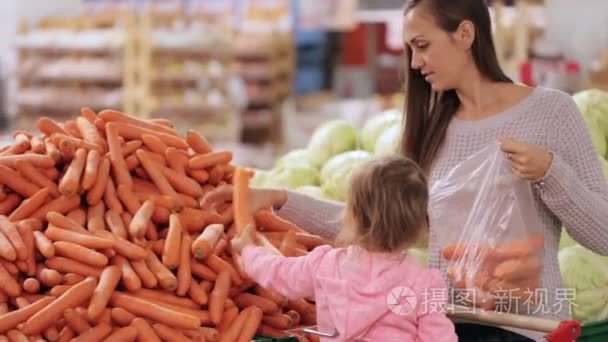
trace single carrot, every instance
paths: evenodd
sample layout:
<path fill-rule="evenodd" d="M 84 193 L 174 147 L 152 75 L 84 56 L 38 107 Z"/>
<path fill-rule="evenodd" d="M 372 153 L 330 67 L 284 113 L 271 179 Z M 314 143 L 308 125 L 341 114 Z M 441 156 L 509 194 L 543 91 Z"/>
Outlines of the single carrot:
<path fill-rule="evenodd" d="M 178 211 L 182 209 L 178 204 L 176 198 L 164 195 L 135 192 L 135 196 L 139 199 L 140 202 L 143 202 L 148 199 L 153 202 L 156 211 L 158 205 L 172 211 Z"/>
<path fill-rule="evenodd" d="M 20 222 L 16 224 L 17 232 L 21 237 L 25 246 L 26 250 L 26 256 L 25 260 L 26 264 L 26 274 L 31 277 L 36 275 L 36 249 L 34 240 L 33 231 L 31 227 L 27 225 L 21 224 L 21 220 Z"/>
<path fill-rule="evenodd" d="M 258 327 L 257 333 L 261 335 L 266 336 L 277 338 L 287 337 L 289 335 L 283 331 L 284 330 L 274 328 L 263 323 Z M 305 341 L 309 342 L 311 341 L 307 339 Z"/>
<path fill-rule="evenodd" d="M 137 158 L 135 154 L 132 154 L 125 158 L 125 162 L 127 167 L 130 172 L 136 169 L 140 166 L 139 160 Z"/>
<path fill-rule="evenodd" d="M 0 289 L 10 297 L 17 297 L 21 295 L 21 287 L 19 283 L 15 280 L 4 266 L 0 263 Z"/>
<path fill-rule="evenodd" d="M 28 256 L 28 252 L 22 237 L 17 229 L 17 226 L 6 217 L 7 216 L 0 215 L 0 230 L 8 239 L 14 248 L 16 252 L 18 260 L 26 260 Z"/>
<path fill-rule="evenodd" d="M 66 163 L 72 160 L 77 149 L 77 143 L 73 140 L 74 138 L 67 136 L 60 136 L 56 134 L 50 138 L 51 143 L 56 146 L 60 154 L 62 161 Z"/>
<path fill-rule="evenodd" d="M 179 251 L 180 256 L 179 265 L 177 273 L 177 285 L 176 294 L 180 296 L 185 296 L 190 286 L 192 278 L 190 263 L 190 254 L 192 241 L 190 237 L 186 232 L 182 236 L 181 243 Z M 175 215 L 177 223 L 179 225 L 179 219 Z"/>
<path fill-rule="evenodd" d="M 194 232 L 201 231 L 205 227 L 210 224 L 218 223 L 222 223 L 223 219 L 219 214 L 211 212 L 207 210 L 201 210 L 188 207 L 184 207 L 179 214 L 182 225 L 184 229 L 190 232 Z"/>
<path fill-rule="evenodd" d="M 118 185 L 117 190 L 117 194 L 119 199 L 127 210 L 131 215 L 135 215 L 140 208 L 141 204 L 139 200 L 132 191 L 125 185 Z"/>
<path fill-rule="evenodd" d="M 52 225 L 58 228 L 72 231 L 84 234 L 88 234 L 88 231 L 81 225 L 77 222 L 60 213 L 56 212 L 49 212 L 46 216 L 48 222 Z"/>
<path fill-rule="evenodd" d="M 228 246 L 227 239 L 223 238 L 221 238 L 216 245 L 213 251 L 213 254 L 217 256 L 223 255 L 222 254 L 227 248 Z"/>
<path fill-rule="evenodd" d="M 82 107 L 80 111 L 81 117 L 85 118 L 87 120 L 92 123 L 94 123 L 98 118 L 97 114 L 90 108 L 88 107 Z"/>
<path fill-rule="evenodd" d="M 64 214 L 80 206 L 80 196 L 61 196 L 47 203 L 35 211 L 29 218 L 37 219 L 41 221 L 46 222 L 46 217 L 49 212 L 55 212 L 59 213 Z"/>
<path fill-rule="evenodd" d="M 170 210 L 164 207 L 160 206 L 155 206 L 154 212 L 152 217 L 152 221 L 157 224 L 166 224 L 169 222 L 169 218 L 171 213 Z"/>
<path fill-rule="evenodd" d="M 137 337 L 137 329 L 131 326 L 127 326 L 119 329 L 117 329 L 110 334 L 106 339 L 106 341 L 126 342 L 130 342 L 134 341 Z"/>
<path fill-rule="evenodd" d="M 179 264 L 180 258 L 180 252 L 182 232 L 182 228 L 180 220 L 178 214 L 171 214 L 169 228 L 167 236 L 165 242 L 162 258 L 163 264 L 170 269 L 176 268 Z"/>
<path fill-rule="evenodd" d="M 251 225 L 255 232 L 255 222 L 249 206 L 250 204 L 250 196 L 248 183 L 248 179 L 245 173 L 245 169 L 241 167 L 236 169 L 234 176 L 233 204 L 234 210 L 234 219 L 237 232 L 241 232 L 249 225 Z"/>
<path fill-rule="evenodd" d="M 78 117 L 76 120 L 76 124 L 79 131 L 84 141 L 96 145 L 100 147 L 100 153 L 105 153 L 107 148 L 105 140 L 101 136 L 97 128 L 94 123 L 82 117 Z"/>
<path fill-rule="evenodd" d="M 228 151 L 219 151 L 217 152 L 211 152 L 204 154 L 200 154 L 195 156 L 190 159 L 188 165 L 190 169 L 206 169 L 218 164 L 225 164 L 229 163 L 232 159 L 232 152 Z"/>
<path fill-rule="evenodd" d="M 19 174 L 6 166 L 0 165 L 0 178 L 5 185 L 10 188 L 17 193 L 25 197 L 30 197 L 36 194 L 40 189 L 40 187 L 30 182 Z"/>
<path fill-rule="evenodd" d="M 173 128 L 174 126 L 173 122 L 171 120 L 162 118 L 154 118 L 146 120 L 151 123 L 164 126 L 168 128 Z"/>
<path fill-rule="evenodd" d="M 178 197 L 177 199 L 182 208 L 185 207 L 192 209 L 200 209 L 199 201 L 193 197 L 184 194 L 178 193 Z M 213 217 L 218 216 L 213 213 L 210 213 L 210 219 L 211 221 Z M 211 222 L 214 223 L 216 222 Z"/>
<path fill-rule="evenodd" d="M 187 337 L 180 332 L 165 325 L 158 323 L 153 324 L 153 328 L 158 336 L 162 339 L 166 341 L 187 342 L 191 341 Z"/>
<path fill-rule="evenodd" d="M 1 202 L 0 203 L 0 215 L 6 215 L 11 213 L 14 209 L 18 207 L 21 202 L 21 198 L 18 194 L 14 193 L 11 193 L 7 195 L 7 197 Z"/>
<path fill-rule="evenodd" d="M 78 193 L 80 181 L 83 173 L 86 161 L 87 152 L 83 149 L 79 148 L 76 152 L 74 157 L 71 162 L 66 172 L 61 180 L 59 184 L 59 192 L 67 196 Z"/>
<path fill-rule="evenodd" d="M 105 210 L 105 204 L 101 200 L 98 204 L 88 207 L 87 212 L 87 228 L 89 232 L 92 232 L 100 230 L 105 230 L 106 228 L 105 220 L 104 216 Z"/>
<path fill-rule="evenodd" d="M 1 231 L 0 232 L 0 256 L 8 261 L 15 261 L 17 258 L 17 254 L 15 249 L 6 235 Z"/>
<path fill-rule="evenodd" d="M 191 260 L 191 266 L 192 274 L 201 279 L 209 281 L 215 281 L 217 277 L 217 273 L 213 270 L 207 266 L 199 263 L 194 260 Z"/>
<path fill-rule="evenodd" d="M 76 334 L 69 326 L 65 325 L 61 330 L 58 336 L 57 342 L 68 342 L 76 336 Z"/>
<path fill-rule="evenodd" d="M 138 317 L 132 321 L 131 325 L 137 329 L 138 333 L 138 340 L 141 342 L 161 342 L 161 340 L 158 336 L 154 330 L 146 320 L 142 318 Z"/>
<path fill-rule="evenodd" d="M 109 179 L 110 167 L 111 166 L 110 162 L 107 158 L 103 158 L 100 162 L 99 170 L 96 177 L 95 182 L 91 189 L 87 193 L 87 197 L 86 197 L 88 205 L 97 205 L 101 200 L 105 192 L 107 187 L 107 183 Z"/>
<path fill-rule="evenodd" d="M 71 242 L 62 241 L 58 241 L 53 243 L 55 249 L 55 253 L 57 256 L 61 256 L 82 262 L 82 263 L 96 267 L 105 267 L 108 263 L 108 258 L 104 255 L 92 249 L 75 244 Z"/>
<path fill-rule="evenodd" d="M 168 147 L 162 140 L 155 135 L 149 134 L 142 134 L 141 138 L 145 146 L 151 151 L 159 154 L 164 155 Z"/>
<path fill-rule="evenodd" d="M 138 178 L 134 178 L 133 183 L 134 181 L 133 190 L 136 193 L 142 193 L 152 195 L 159 195 L 160 193 L 157 187 L 153 184 L 147 181 Z"/>
<path fill-rule="evenodd" d="M 61 150 L 66 149 L 70 151 L 73 149 L 79 149 L 81 148 L 87 150 L 97 150 L 101 153 L 104 153 L 104 147 L 89 142 L 82 139 L 82 138 L 56 133 L 50 137 L 51 141 Z M 63 157 L 67 157 L 64 154 Z"/>
<path fill-rule="evenodd" d="M 205 259 L 213 250 L 221 236 L 224 232 L 224 226 L 220 224 L 213 224 L 206 227 L 200 235 L 196 238 L 191 247 L 192 253 L 196 259 L 201 260 Z"/>
<path fill-rule="evenodd" d="M 105 217 L 105 221 L 110 230 L 113 234 L 122 238 L 127 239 L 128 237 L 127 231 L 124 225 L 121 217 L 119 213 L 111 210 L 106 212 Z"/>
<path fill-rule="evenodd" d="M 230 306 L 226 308 L 222 316 L 222 321 L 216 326 L 218 331 L 223 334 L 230 327 L 234 321 L 238 316 L 240 311 L 239 310 L 236 306 Z"/>
<path fill-rule="evenodd" d="M 48 291 L 48 294 L 54 297 L 58 297 L 62 295 L 74 286 L 76 284 L 60 284 L 62 285 L 57 285 L 50 289 L 50 291 Z"/>
<path fill-rule="evenodd" d="M 76 124 L 75 120 L 68 120 L 63 123 L 63 127 L 64 129 L 70 136 L 78 138 L 82 138 L 82 136 Z"/>
<path fill-rule="evenodd" d="M 217 341 L 219 338 L 219 333 L 217 329 L 208 327 L 200 327 L 199 330 L 205 337 L 206 341 L 213 342 L 213 341 Z"/>
<path fill-rule="evenodd" d="M 131 324 L 131 323 L 136 317 L 132 314 L 124 309 L 120 308 L 113 308 L 111 311 L 112 320 L 120 326 L 127 326 Z"/>
<path fill-rule="evenodd" d="M 176 172 L 182 175 L 185 175 L 188 164 L 188 156 L 181 153 L 176 148 L 170 147 L 164 151 L 165 160 L 166 160 L 169 167 Z"/>
<path fill-rule="evenodd" d="M 155 276 L 152 272 L 147 265 L 144 260 L 131 260 L 131 265 L 134 270 L 138 276 L 141 280 L 143 286 L 147 288 L 152 289 L 158 285 L 158 281 Z"/>
<path fill-rule="evenodd" d="M 141 281 L 135 272 L 127 259 L 120 255 L 116 255 L 112 260 L 112 264 L 118 266 L 121 271 L 121 278 L 124 286 L 130 291 L 134 291 L 141 288 Z"/>
<path fill-rule="evenodd" d="M 31 148 L 32 152 L 33 152 L 37 154 L 44 154 L 46 149 L 45 146 L 44 142 L 39 138 L 35 136 L 33 136 L 30 140 Z"/>
<path fill-rule="evenodd" d="M 41 331 L 49 326 L 59 318 L 66 309 L 75 307 L 92 296 L 97 283 L 95 279 L 90 277 L 75 285 L 47 306 L 29 318 L 22 326 L 20 330 L 24 333 L 28 335 L 40 333 Z"/>
<path fill-rule="evenodd" d="M 193 279 L 190 280 L 190 285 L 188 289 L 188 294 L 193 301 L 202 306 L 208 304 L 208 296 L 207 291 L 206 291 Z"/>
<path fill-rule="evenodd" d="M 116 212 L 122 213 L 124 209 L 117 195 L 117 191 L 114 183 L 110 177 L 107 182 L 105 191 L 104 196 L 104 200 L 107 207 L 111 210 L 118 211 Z"/>
<path fill-rule="evenodd" d="M 26 135 L 22 133 L 17 133 L 14 138 L 15 140 L 13 144 L 4 151 L 0 152 L 0 156 L 19 155 L 25 153 L 30 147 L 30 138 Z"/>
<path fill-rule="evenodd" d="M 280 307 L 284 307 L 287 303 L 287 297 L 286 297 L 275 291 L 261 287 L 261 286 L 258 285 L 254 287 L 254 293 L 261 297 L 268 299 L 274 302 Z"/>
<path fill-rule="evenodd" d="M 114 125 L 116 128 L 120 136 L 121 136 L 128 140 L 137 139 L 142 139 L 143 134 L 149 134 L 157 136 L 164 143 L 168 146 L 186 150 L 188 146 L 182 138 L 177 135 L 166 134 L 164 133 L 155 132 L 146 128 L 135 126 L 131 124 L 125 123 L 113 123 L 108 123 L 107 127 Z"/>
<path fill-rule="evenodd" d="M 66 273 L 63 277 L 63 284 L 66 285 L 73 285 L 78 283 L 85 279 L 85 277 L 79 274 L 73 273 Z"/>
<path fill-rule="evenodd" d="M 191 300 L 187 298 L 178 297 L 171 293 L 166 291 L 161 291 L 149 289 L 143 289 L 143 288 L 132 292 L 132 295 L 137 297 L 155 302 L 160 302 L 180 307 L 192 309 L 199 309 L 200 305 Z"/>
<path fill-rule="evenodd" d="M 262 321 L 263 315 L 262 310 L 257 307 L 253 307 L 250 313 L 244 323 L 238 338 L 236 342 L 247 342 L 252 340 L 258 328 Z"/>
<path fill-rule="evenodd" d="M 106 124 L 106 133 L 108 145 L 109 146 L 110 158 L 115 176 L 118 184 L 123 184 L 130 189 L 133 184 L 133 182 L 126 165 L 118 137 L 118 128 L 112 123 Z"/>
<path fill-rule="evenodd" d="M 234 285 L 239 286 L 243 284 L 243 280 L 242 279 L 232 265 L 215 255 L 211 253 L 207 258 L 205 262 L 208 266 L 218 274 L 222 271 L 228 271 L 231 276 L 232 281 Z"/>
<path fill-rule="evenodd" d="M 196 329 L 202 324 L 199 318 L 194 316 L 176 311 L 157 304 L 153 302 L 132 296 L 118 292 L 113 292 L 111 299 L 111 305 L 115 307 L 120 307 L 130 312 L 139 317 L 151 319 L 160 323 L 166 324 L 175 328 L 184 329 Z"/>
<path fill-rule="evenodd" d="M 58 147 L 49 140 L 45 140 L 47 141 L 44 141 L 45 146 L 46 156 L 53 161 L 54 164 L 58 164 L 62 162 L 63 161 L 63 157 Z"/>
<path fill-rule="evenodd" d="M 80 335 L 91 329 L 89 322 L 82 317 L 72 308 L 69 308 L 64 311 L 63 316 L 65 319 L 68 326 L 78 335 Z"/>
<path fill-rule="evenodd" d="M 249 293 L 241 293 L 233 299 L 236 305 L 242 309 L 254 305 L 260 308 L 266 314 L 273 314 L 279 311 L 279 308 L 276 302 L 266 298 Z"/>
<path fill-rule="evenodd" d="M 113 248 L 113 241 L 108 239 L 101 238 L 90 234 L 84 234 L 68 230 L 55 227 L 49 227 L 45 232 L 45 234 L 50 240 L 55 241 L 65 241 L 74 243 L 85 247 L 94 249 L 98 249 Z"/>
<path fill-rule="evenodd" d="M 19 229 L 21 229 L 20 226 L 26 227 L 32 231 L 32 232 L 37 231 L 41 231 L 43 226 L 42 222 L 40 220 L 33 218 L 27 218 L 29 219 L 24 219 L 17 222 L 16 223 Z"/>
<path fill-rule="evenodd" d="M 40 283 L 37 279 L 33 278 L 26 278 L 28 279 L 24 280 L 23 285 L 22 285 L 25 292 L 32 294 L 38 293 L 40 289 Z"/>
<path fill-rule="evenodd" d="M 134 214 L 133 218 L 129 226 L 129 235 L 133 237 L 141 237 L 145 235 L 148 225 L 152 216 L 154 212 L 154 203 L 150 200 L 146 200 L 137 210 Z"/>
<path fill-rule="evenodd" d="M 177 285 L 177 279 L 169 269 L 167 269 L 154 253 L 148 250 L 148 255 L 145 260 L 150 270 L 154 273 L 158 280 L 161 287 L 168 290 L 172 291 L 176 289 Z"/>
<path fill-rule="evenodd" d="M 5 167 L 14 168 L 16 162 L 20 161 L 24 161 L 29 163 L 36 167 L 41 168 L 50 168 L 55 166 L 56 160 L 46 155 L 30 154 L 21 154 L 23 155 L 4 156 L 0 157 L 0 165 Z M 49 149 L 47 145 L 47 154 Z"/>
<path fill-rule="evenodd" d="M 69 212 L 65 216 L 75 222 L 79 225 L 83 227 L 85 227 L 87 223 L 87 212 L 82 208 L 77 208 Z"/>
<path fill-rule="evenodd" d="M 47 287 L 52 287 L 60 284 L 62 280 L 62 276 L 58 271 L 49 269 L 47 268 L 41 268 L 41 269 L 37 271 L 37 278 L 41 283 L 43 285 Z"/>
<path fill-rule="evenodd" d="M 141 140 L 133 140 L 126 142 L 122 147 L 122 153 L 124 157 L 131 156 L 138 149 L 142 147 L 143 143 Z"/>
<path fill-rule="evenodd" d="M 186 137 L 186 141 L 191 149 L 200 154 L 206 154 L 212 151 L 212 147 L 205 137 L 193 130 L 188 130 Z"/>
<path fill-rule="evenodd" d="M 224 175 L 224 171 L 223 164 L 217 164 L 212 167 L 211 168 L 209 172 L 209 178 L 207 182 L 210 184 L 219 186 L 220 184 L 223 180 Z"/>
<path fill-rule="evenodd" d="M 212 291 L 209 297 L 209 313 L 211 317 L 212 322 L 217 325 L 221 322 L 222 316 L 224 312 L 224 306 L 226 301 L 231 284 L 231 278 L 230 273 L 226 271 L 221 271 L 223 272 L 219 272 L 214 286 Z"/>
<path fill-rule="evenodd" d="M 163 174 L 174 189 L 179 192 L 197 198 L 202 196 L 202 189 L 198 182 L 170 168 L 166 167 L 161 168 Z"/>
<path fill-rule="evenodd" d="M 201 184 L 205 184 L 209 178 L 209 174 L 206 170 L 200 169 L 196 169 L 198 170 L 188 170 L 188 174 L 195 180 Z M 204 195 L 205 191 L 203 191 Z"/>
<path fill-rule="evenodd" d="M 133 117 L 114 110 L 104 110 L 98 114 L 100 118 L 107 122 L 121 122 L 131 124 L 129 125 L 140 127 L 155 132 L 163 133 L 177 136 L 178 134 L 176 131 L 170 128 Z"/>
<path fill-rule="evenodd" d="M 50 258 L 54 256 L 55 254 L 55 249 L 52 243 L 42 232 L 38 231 L 34 231 L 33 234 L 36 247 L 42 256 L 46 258 Z"/>
<path fill-rule="evenodd" d="M 103 322 L 96 325 L 89 330 L 72 339 L 71 342 L 82 342 L 101 341 L 112 333 L 112 326 L 105 322 Z"/>
<path fill-rule="evenodd" d="M 152 160 L 148 152 L 144 151 L 140 149 L 141 150 L 136 151 L 136 155 L 147 172 L 150 176 L 152 180 L 159 190 L 161 194 L 171 196 L 177 198 L 177 193 L 170 184 L 160 169 L 160 165 Z"/>
<path fill-rule="evenodd" d="M 291 231 L 300 232 L 304 232 L 304 230 L 291 222 L 280 217 L 269 210 L 260 210 L 254 214 L 255 224 L 259 227 L 260 231 L 284 232 Z"/>
<path fill-rule="evenodd" d="M 57 271 L 65 273 L 70 272 L 86 276 L 99 277 L 102 271 L 102 269 L 98 267 L 91 266 L 82 262 L 71 259 L 57 256 L 49 259 L 46 259 L 45 264 L 48 268 L 57 270 Z"/>
<path fill-rule="evenodd" d="M 40 117 L 37 121 L 36 126 L 39 131 L 47 136 L 51 136 L 51 135 L 56 133 L 65 134 L 67 135 L 67 132 L 58 124 L 53 120 L 47 117 Z"/>
<path fill-rule="evenodd" d="M 83 190 L 88 191 L 94 186 L 101 161 L 101 157 L 100 153 L 96 150 L 90 150 L 87 155 L 82 181 L 81 186 Z"/>
<path fill-rule="evenodd" d="M 7 336 L 9 341 L 12 342 L 30 342 L 29 338 L 20 331 L 15 329 L 7 332 L 6 336 Z"/>

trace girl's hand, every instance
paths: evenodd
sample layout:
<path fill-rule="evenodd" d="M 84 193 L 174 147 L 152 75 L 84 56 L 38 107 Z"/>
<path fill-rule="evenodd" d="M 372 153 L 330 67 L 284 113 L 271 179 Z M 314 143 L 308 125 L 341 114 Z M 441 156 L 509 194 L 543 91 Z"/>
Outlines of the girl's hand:
<path fill-rule="evenodd" d="M 254 227 L 251 225 L 247 225 L 243 231 L 231 240 L 231 246 L 233 252 L 240 254 L 245 247 L 249 245 L 260 245 L 254 235 Z"/>
<path fill-rule="evenodd" d="M 251 188 L 250 191 L 250 204 L 251 214 L 254 214 L 261 209 L 265 209 L 270 207 L 281 206 L 287 201 L 287 196 L 286 191 L 282 190 L 269 189 Z M 228 202 L 231 202 L 233 197 L 233 185 L 222 185 L 204 195 L 200 204 L 202 209 L 209 209 Z"/>
<path fill-rule="evenodd" d="M 507 154 L 507 158 L 510 161 L 513 172 L 520 178 L 532 181 L 536 181 L 542 179 L 546 174 L 552 163 L 553 155 L 549 152 L 540 146 L 510 139 L 500 139 L 501 150 Z"/>

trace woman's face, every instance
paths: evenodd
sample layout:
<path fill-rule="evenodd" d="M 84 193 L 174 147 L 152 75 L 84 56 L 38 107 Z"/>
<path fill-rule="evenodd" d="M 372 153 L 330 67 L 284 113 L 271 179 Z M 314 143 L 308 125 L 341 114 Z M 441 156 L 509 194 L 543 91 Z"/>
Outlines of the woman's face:
<path fill-rule="evenodd" d="M 463 71 L 472 60 L 470 49 L 470 44 L 462 40 L 462 26 L 454 33 L 447 32 L 437 25 L 433 16 L 428 9 L 423 6 L 418 6 L 408 11 L 404 19 L 404 43 L 409 46 L 412 52 L 411 69 L 419 70 L 425 79 L 431 86 L 434 91 L 442 91 L 457 88 L 462 80 Z"/>

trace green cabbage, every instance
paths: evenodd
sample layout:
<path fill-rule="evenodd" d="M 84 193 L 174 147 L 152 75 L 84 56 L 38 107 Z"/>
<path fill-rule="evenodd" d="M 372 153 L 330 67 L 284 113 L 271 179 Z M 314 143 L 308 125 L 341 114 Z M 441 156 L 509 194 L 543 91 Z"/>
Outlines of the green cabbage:
<path fill-rule="evenodd" d="M 254 169 L 254 175 L 252 179 L 250 181 L 250 186 L 255 187 L 265 187 L 267 182 L 269 178 L 268 178 L 270 173 L 269 171 L 258 169 Z"/>
<path fill-rule="evenodd" d="M 289 152 L 277 160 L 275 164 L 275 168 L 282 168 L 289 165 L 296 165 L 303 164 L 307 166 L 312 165 L 309 159 L 309 154 L 308 150 L 304 149 L 297 149 Z"/>
<path fill-rule="evenodd" d="M 369 152 L 361 150 L 355 150 L 342 153 L 332 157 L 322 167 L 320 175 L 320 179 L 322 184 L 326 182 L 330 178 L 332 174 L 341 169 L 346 168 L 351 168 L 355 165 L 368 160 L 372 159 L 373 157 Z"/>
<path fill-rule="evenodd" d="M 398 154 L 402 138 L 402 128 L 400 124 L 396 124 L 386 129 L 378 139 L 375 146 L 374 155 L 377 156 L 382 156 Z"/>
<path fill-rule="evenodd" d="M 386 129 L 401 122 L 401 114 L 399 110 L 395 109 L 390 109 L 382 113 L 367 120 L 361 131 L 361 140 L 363 149 L 370 152 L 374 152 L 377 140 Z"/>
<path fill-rule="evenodd" d="M 575 245 L 561 250 L 558 256 L 563 282 L 565 288 L 575 290 L 572 306 L 574 318 L 584 323 L 592 322 L 608 318 L 608 257 L 598 255 L 587 249 L 579 245 Z"/>
<path fill-rule="evenodd" d="M 608 130 L 608 93 L 597 89 L 590 89 L 574 94 L 572 97 L 580 110 L 588 126 L 595 148 L 602 157 L 606 157 L 608 148 L 607 144 Z"/>
<path fill-rule="evenodd" d="M 277 168 L 270 171 L 267 176 L 265 186 L 273 188 L 283 188 L 294 189 L 307 185 L 319 185 L 319 170 L 309 165 L 298 164 L 300 165 L 287 165 L 281 168 Z"/>
<path fill-rule="evenodd" d="M 319 168 L 329 159 L 333 156 L 340 153 L 356 149 L 358 145 L 358 141 L 357 132 L 353 126 L 343 120 L 333 120 L 325 123 L 315 130 L 308 145 L 308 149 L 311 163 Z"/>

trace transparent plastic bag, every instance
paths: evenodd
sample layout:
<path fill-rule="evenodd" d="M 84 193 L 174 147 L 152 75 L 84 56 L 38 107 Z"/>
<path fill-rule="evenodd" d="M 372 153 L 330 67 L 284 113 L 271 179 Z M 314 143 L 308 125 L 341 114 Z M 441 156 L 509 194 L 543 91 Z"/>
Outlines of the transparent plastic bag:
<path fill-rule="evenodd" d="M 461 163 L 432 186 L 429 210 L 430 219 L 441 246 L 441 254 L 449 280 L 454 290 L 452 299 L 455 304 L 500 310 L 499 303 L 525 302 L 534 304 L 537 299 L 536 292 L 539 287 L 542 268 L 542 252 L 544 244 L 541 221 L 536 211 L 530 182 L 517 177 L 512 171 L 508 160 L 497 144 L 481 150 Z"/>

